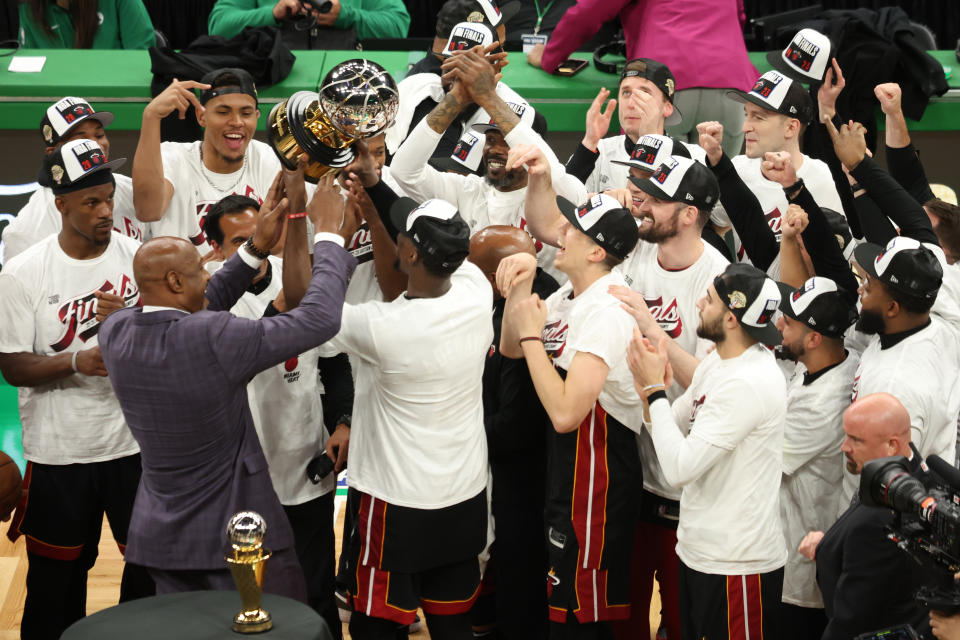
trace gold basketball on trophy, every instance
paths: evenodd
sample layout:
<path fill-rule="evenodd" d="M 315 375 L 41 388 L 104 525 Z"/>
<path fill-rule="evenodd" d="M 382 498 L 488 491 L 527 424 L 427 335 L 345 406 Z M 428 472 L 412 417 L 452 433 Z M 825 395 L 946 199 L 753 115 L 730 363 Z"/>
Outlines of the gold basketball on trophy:
<path fill-rule="evenodd" d="M 324 78 L 318 93 L 303 91 L 294 94 L 274 107 L 268 117 L 270 143 L 283 165 L 289 169 L 296 169 L 299 155 L 307 153 L 308 159 L 304 177 L 313 184 L 330 171 L 338 172 L 354 160 L 353 142 L 375 136 L 384 131 L 395 119 L 399 102 L 398 90 L 395 81 L 383 67 L 366 59 L 354 59 L 337 64 Z"/>

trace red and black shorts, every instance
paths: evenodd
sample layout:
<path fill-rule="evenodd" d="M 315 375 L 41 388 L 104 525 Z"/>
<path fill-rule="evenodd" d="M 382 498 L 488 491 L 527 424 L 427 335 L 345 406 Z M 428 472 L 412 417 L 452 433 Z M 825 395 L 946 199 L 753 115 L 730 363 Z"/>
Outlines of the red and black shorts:
<path fill-rule="evenodd" d="M 86 546 L 92 546 L 87 552 L 95 557 L 105 512 L 121 553 L 125 551 L 126 538 L 141 473 L 140 454 L 102 462 L 62 465 L 50 465 L 28 462 L 23 479 L 23 492 L 7 534 L 11 541 L 15 541 L 21 534 L 26 536 L 26 545 L 29 552 L 55 559 L 69 561 L 78 559 Z"/>
<path fill-rule="evenodd" d="M 711 640 L 768 640 L 780 637 L 779 616 L 784 572 L 783 568 L 761 574 L 737 575 L 719 575 L 702 573 L 690 568 L 681 561 L 679 578 L 680 594 L 679 602 L 682 628 L 684 637 L 707 638 Z"/>
<path fill-rule="evenodd" d="M 453 615 L 469 612 L 480 592 L 480 576 L 478 555 L 485 546 L 487 526 L 486 490 L 473 498 L 449 507 L 432 510 L 417 509 L 397 506 L 350 488 L 350 498 L 360 505 L 346 550 L 347 558 L 339 579 L 346 584 L 353 610 L 373 617 L 390 620 L 405 625 L 414 622 L 418 606 L 432 615 Z"/>

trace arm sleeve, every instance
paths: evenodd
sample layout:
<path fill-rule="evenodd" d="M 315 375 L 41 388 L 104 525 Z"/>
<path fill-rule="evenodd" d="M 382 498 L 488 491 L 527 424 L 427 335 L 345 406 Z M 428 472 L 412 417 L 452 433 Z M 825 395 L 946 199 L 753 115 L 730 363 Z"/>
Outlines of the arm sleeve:
<path fill-rule="evenodd" d="M 853 236 L 858 239 L 863 238 L 863 233 L 854 203 L 854 198 L 848 181 L 841 164 L 835 153 L 832 142 L 829 137 L 825 125 L 818 123 L 809 129 L 813 148 L 820 150 L 821 154 L 821 160 L 827 164 L 837 192 L 842 208 L 839 212 L 845 214 Z M 839 130 L 843 124 L 836 113 L 833 119 L 834 126 Z"/>
<path fill-rule="evenodd" d="M 406 8 L 401 0 L 341 0 L 341 11 L 333 26 L 340 29 L 354 27 L 360 39 L 383 38 L 406 38 L 410 22 L 410 16 Z"/>
<path fill-rule="evenodd" d="M 355 258 L 332 242 L 321 241 L 316 244 L 314 254 L 313 276 L 307 291 L 298 307 L 288 312 L 254 321 L 233 316 L 227 313 L 217 314 L 217 321 L 209 323 L 208 338 L 227 379 L 239 383 L 245 382 L 257 373 L 327 341 L 339 331 L 344 297 L 349 277 L 356 265 Z M 220 272 L 229 266 L 229 259 Z"/>
<path fill-rule="evenodd" d="M 390 166 L 392 176 L 406 193 L 412 198 L 420 202 L 433 198 L 440 198 L 457 205 L 462 190 L 463 176 L 439 172 L 428 164 L 431 155 L 443 135 L 431 130 L 425 118 L 417 124 L 397 151 Z"/>
<path fill-rule="evenodd" d="M 579 0 L 574 5 L 568 8 L 552 33 L 543 53 L 542 60 L 542 68 L 549 73 L 554 73 L 559 65 L 574 51 L 598 32 L 603 23 L 613 19 L 630 0 Z"/>
<path fill-rule="evenodd" d="M 566 164 L 566 169 L 567 173 L 576 177 L 584 184 L 593 171 L 599 156 L 599 150 L 595 152 L 585 147 L 582 143 L 579 143 L 570 157 Z"/>
<path fill-rule="evenodd" d="M 776 238 L 765 219 L 762 209 L 756 197 L 745 184 L 728 157 L 724 153 L 717 164 L 711 167 L 720 184 L 721 202 L 747 254 L 755 266 L 765 272 L 777 256 L 779 248 Z"/>
<path fill-rule="evenodd" d="M 853 199 L 853 210 L 859 222 L 861 233 L 858 238 L 884 246 L 893 238 L 898 235 L 896 228 L 884 214 L 868 193 L 863 193 Z"/>
<path fill-rule="evenodd" d="M 729 453 L 728 449 L 708 442 L 693 434 L 684 438 L 674 419 L 674 414 L 668 401 L 662 397 L 650 406 L 651 421 L 650 432 L 661 468 L 668 483 L 673 486 L 680 488 L 693 481 L 713 466 L 720 458 Z M 701 420 L 698 414 L 697 423 Z"/>
<path fill-rule="evenodd" d="M 217 0 L 209 16 L 208 23 L 208 34 L 231 38 L 237 35 L 246 27 L 276 26 L 279 25 L 273 16 L 274 1 L 258 7 L 256 0 Z"/>
<path fill-rule="evenodd" d="M 337 425 L 336 421 L 345 414 L 352 414 L 354 399 L 354 387 L 352 373 L 348 355 L 343 352 L 331 357 L 320 357 L 318 361 L 319 375 L 324 388 L 323 408 L 324 422 L 331 434 Z"/>
<path fill-rule="evenodd" d="M 892 177 L 921 205 L 935 197 L 931 189 L 917 151 L 911 143 L 905 147 L 898 148 L 886 146 L 885 151 L 887 166 Z"/>
<path fill-rule="evenodd" d="M 395 244 L 397 241 L 398 230 L 394 226 L 390 214 L 390 210 L 394 202 L 398 201 L 399 197 L 382 179 L 373 186 L 366 189 L 367 193 L 376 208 L 382 223 Z"/>
<path fill-rule="evenodd" d="M 118 6 L 118 30 L 123 49 L 147 49 L 156 45 L 156 39 L 153 24 L 142 0 L 123 0 Z"/>
<path fill-rule="evenodd" d="M 869 157 L 865 157 L 850 173 L 864 188 L 883 213 L 887 217 L 900 227 L 900 235 L 913 238 L 921 242 L 940 246 L 929 220 L 921 205 L 874 160 Z M 866 236 L 868 230 L 864 229 Z"/>
<path fill-rule="evenodd" d="M 809 224 L 802 234 L 804 245 L 812 261 L 815 274 L 832 279 L 843 288 L 851 302 L 856 302 L 858 285 L 823 212 L 807 188 L 803 188 L 793 201 L 808 213 Z"/>

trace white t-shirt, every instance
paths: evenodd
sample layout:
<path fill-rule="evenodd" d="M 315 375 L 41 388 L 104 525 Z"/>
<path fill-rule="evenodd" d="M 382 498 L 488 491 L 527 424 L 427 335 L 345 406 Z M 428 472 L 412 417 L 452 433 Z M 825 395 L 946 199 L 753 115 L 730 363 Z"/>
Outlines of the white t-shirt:
<path fill-rule="evenodd" d="M 3 231 L 3 251 L 2 262 L 7 262 L 33 245 L 50 235 L 59 233 L 62 228 L 62 217 L 55 204 L 55 197 L 51 188 L 40 187 L 33 194 L 11 223 Z M 145 236 L 149 225 L 136 219 L 133 203 L 132 180 L 127 176 L 113 173 L 116 184 L 113 209 L 114 231 L 141 242 L 150 237 Z"/>
<path fill-rule="evenodd" d="M 139 290 L 133 278 L 133 257 L 140 243 L 113 232 L 109 244 L 101 256 L 88 260 L 75 260 L 61 250 L 57 235 L 48 236 L 6 264 L 0 275 L 0 353 L 30 353 L 47 356 L 78 351 L 97 346 L 96 290 L 122 295 L 128 307 L 140 302 Z M 55 465 L 99 462 L 135 454 L 140 450 L 127 426 L 118 401 L 108 378 L 74 374 L 49 384 L 18 389 L 24 457 L 36 463 Z"/>
<path fill-rule="evenodd" d="M 671 405 L 658 400 L 650 407 L 654 442 L 661 440 L 656 430 L 677 429 L 677 425 L 689 425 L 690 438 L 725 450 L 721 457 L 684 486 L 680 502 L 677 555 L 688 567 L 703 573 L 723 575 L 743 575 L 769 572 L 785 565 L 787 553 L 779 516 L 779 492 L 782 464 L 783 427 L 786 409 L 786 384 L 770 350 L 757 343 L 735 358 L 721 359 L 716 351 L 710 354 L 696 368 L 691 384 L 684 394 Z M 657 446 L 661 461 L 667 453 Z"/>
<path fill-rule="evenodd" d="M 601 192 L 609 190 L 626 188 L 629 176 L 629 167 L 613 163 L 614 160 L 624 162 L 629 161 L 629 153 L 626 148 L 626 134 L 604 138 L 599 141 L 597 147 L 598 155 L 594 169 L 588 177 L 585 184 L 587 191 L 591 193 Z M 697 145 L 683 143 L 694 160 L 704 163 L 706 156 L 705 151 Z"/>
<path fill-rule="evenodd" d="M 455 205 L 473 233 L 490 225 L 511 225 L 525 230 L 527 223 L 523 215 L 527 187 L 508 192 L 501 192 L 480 176 L 439 172 L 427 162 L 443 135 L 431 130 L 425 118 L 413 129 L 396 154 L 391 165 L 392 176 L 410 197 L 420 202 L 433 198 L 443 199 Z M 531 144 L 543 150 L 550 164 L 554 188 L 558 194 L 577 204 L 587 200 L 587 193 L 580 181 L 567 173 L 548 145 L 528 126 L 520 122 L 504 137 L 509 147 L 521 144 Z M 534 239 L 538 254 L 538 264 L 560 282 L 567 278 L 553 266 L 557 250 Z"/>
<path fill-rule="evenodd" d="M 681 270 L 667 270 L 661 266 L 657 257 L 658 244 L 640 241 L 635 250 L 617 269 L 632 289 L 643 294 L 649 310 L 663 330 L 683 349 L 700 359 L 705 357 L 712 342 L 698 337 L 696 333 L 699 322 L 697 303 L 704 295 L 716 276 L 724 271 L 728 263 L 727 259 L 711 245 L 704 242 L 702 255 L 690 266 Z M 679 500 L 682 491 L 668 484 L 663 476 L 649 432 L 643 429 L 637 438 L 643 467 L 643 483 L 646 490 L 671 500 Z M 666 391 L 671 402 L 683 394 L 683 387 L 676 382 Z"/>
<path fill-rule="evenodd" d="M 766 220 L 779 243 L 781 239 L 781 219 L 789 204 L 780 184 L 766 179 L 762 174 L 761 169 L 762 158 L 749 158 L 745 155 L 738 155 L 731 160 L 737 172 L 744 183 L 757 198 Z M 841 202 L 828 166 L 823 162 L 803 154 L 803 163 L 796 172 L 798 178 L 803 180 L 806 188 L 820 207 L 829 209 L 844 214 Z M 710 218 L 723 226 L 730 226 L 731 222 L 722 205 L 718 204 Z M 738 237 L 734 232 L 734 242 L 737 259 L 743 262 L 750 261 Z M 772 278 L 779 279 L 779 254 L 767 270 L 767 274 Z"/>
<path fill-rule="evenodd" d="M 359 304 L 373 300 L 382 301 L 383 295 L 377 279 L 374 261 L 372 238 L 368 225 L 364 221 L 350 240 L 346 243 L 345 248 L 358 260 L 358 265 L 348 284 L 345 300 L 348 304 Z M 380 180 L 400 196 L 406 195 L 392 177 L 389 167 L 383 166 Z"/>
<path fill-rule="evenodd" d="M 837 488 L 841 483 L 844 461 L 840 448 L 844 438 L 842 423 L 844 411 L 849 407 L 854 375 L 860 357 L 854 352 L 849 352 L 845 360 L 805 384 L 806 366 L 798 364 L 788 384 L 788 398 L 783 447 L 783 474 L 780 492 L 780 513 L 788 554 L 784 577 L 782 601 L 796 606 L 822 608 L 823 602 L 816 580 L 816 564 L 800 554 L 796 549 L 808 531 L 826 531 L 834 522 L 841 503 L 846 504 Z"/>
<path fill-rule="evenodd" d="M 357 357 L 356 390 L 352 425 L 348 485 L 394 505 L 423 509 L 448 507 L 478 495 L 487 485 L 487 452 L 482 403 L 482 372 L 493 337 L 492 316 L 492 289 L 479 268 L 466 261 L 451 277 L 449 290 L 441 297 L 409 299 L 405 294 L 388 303 L 376 301 L 344 306 L 340 333 L 328 343 L 333 348 Z"/>
<path fill-rule="evenodd" d="M 170 203 L 161 220 L 152 223 L 153 236 L 174 236 L 190 240 L 202 254 L 211 249 L 201 228 L 210 207 L 227 195 L 238 194 L 247 196 L 261 203 L 266 195 L 281 166 L 273 151 L 267 144 L 252 139 L 247 149 L 245 163 L 242 168 L 230 174 L 217 174 L 203 166 L 200 157 L 201 140 L 189 143 L 163 142 L 161 148 L 164 176 L 174 187 L 175 191 Z"/>
<path fill-rule="evenodd" d="M 268 466 L 273 486 L 281 503 L 285 505 L 301 504 L 330 492 L 335 486 L 335 474 L 331 473 L 318 484 L 314 484 L 307 478 L 306 469 L 309 462 L 320 453 L 329 435 L 324 425 L 318 371 L 319 346 L 257 374 L 247 385 L 248 402 L 253 420 Z M 277 297 L 282 288 L 282 259 L 270 255 L 271 272 L 269 285 L 257 295 L 247 290 L 230 310 L 235 316 L 259 321 L 268 305 Z"/>
<path fill-rule="evenodd" d="M 555 367 L 568 371 L 577 352 L 589 353 L 601 358 L 610 369 L 598 399 L 601 407 L 623 425 L 638 432 L 643 424 L 635 419 L 641 402 L 633 386 L 633 379 L 626 361 L 626 352 L 635 324 L 631 315 L 620 307 L 621 302 L 607 292 L 611 285 L 626 285 L 621 273 L 612 272 L 595 281 L 575 298 L 572 285 L 569 281 L 546 299 L 547 316 L 542 335 L 545 349 Z"/>

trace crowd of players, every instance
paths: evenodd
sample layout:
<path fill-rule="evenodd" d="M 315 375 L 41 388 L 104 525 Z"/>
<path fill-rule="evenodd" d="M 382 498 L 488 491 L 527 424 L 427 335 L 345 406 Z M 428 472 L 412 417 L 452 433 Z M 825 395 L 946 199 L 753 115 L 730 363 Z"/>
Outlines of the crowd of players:
<path fill-rule="evenodd" d="M 105 130 L 113 118 L 80 98 L 66 97 L 46 110 L 41 187 L 4 233 L 5 257 L 0 279 L 0 371 L 19 393 L 27 472 L 9 536 L 26 535 L 29 564 L 22 638 L 54 638 L 84 614 L 87 572 L 95 561 L 104 512 L 126 560 L 120 600 L 191 588 L 230 588 L 223 566 L 223 524 L 205 516 L 245 506 L 245 496 L 218 493 L 203 472 L 269 474 L 272 502 L 284 505 L 270 542 L 278 561 L 290 553 L 297 577 L 266 589 L 302 598 L 324 616 L 337 639 L 346 614 L 355 639 L 405 637 L 421 608 L 433 638 L 699 638 L 847 638 L 905 623 L 941 638 L 960 638 L 953 618 L 919 608 L 911 593 L 926 577 L 882 533 L 891 512 L 859 504 L 856 478 L 866 461 L 889 455 L 956 459 L 960 382 L 960 208 L 934 197 L 906 128 L 896 84 L 875 88 L 886 119 L 886 170 L 870 156 L 861 123 L 843 122 L 834 105 L 846 82 L 834 59 L 809 92 L 790 70 L 763 73 L 752 90 L 727 94 L 743 106 L 745 152 L 728 158 L 722 124 L 698 122 L 699 146 L 664 136 L 664 123 L 679 116 L 668 66 L 646 58 L 627 62 L 616 90 L 622 135 L 603 138 L 614 109 L 603 90 L 588 112 L 584 140 L 565 165 L 544 141 L 544 118 L 500 80 L 502 26 L 479 5 L 450 29 L 450 53 L 429 57 L 401 83 L 399 120 L 386 134 L 357 144 L 354 164 L 312 187 L 253 136 L 259 116 L 257 89 L 242 69 L 219 69 L 198 82 L 175 81 L 146 107 L 131 178 L 118 173 Z M 276 349 L 256 371 L 217 369 L 200 373 L 240 379 L 258 440 L 211 452 L 171 426 L 165 453 L 187 442 L 194 456 L 157 455 L 157 434 L 144 435 L 145 409 L 128 399 L 175 384 L 203 396 L 204 377 L 188 367 L 181 380 L 153 380 L 149 371 L 114 374 L 137 350 L 122 338 L 131 314 L 198 312 L 208 304 L 251 321 L 285 316 L 297 308 L 328 314 L 335 337 L 299 336 L 295 352 Z M 160 120 L 194 105 L 205 133 L 197 143 L 161 142 Z M 340 566 L 334 566 L 334 477 L 348 464 L 349 499 Z M 180 424 L 182 396 L 159 394 L 149 419 Z M 805 156 L 799 141 L 808 128 L 830 140 L 823 158 Z M 311 480 L 305 470 L 318 455 L 328 455 L 336 471 Z M 660 585 L 661 628 L 650 630 L 648 613 L 653 585 Z M 267 341 L 296 325 L 277 322 L 258 330 Z M 197 539 L 197 553 L 181 558 L 169 549 Z M 222 293 L 244 268 L 244 287 Z M 243 341 L 225 346 L 251 359 Z M 267 468 L 250 462 L 261 447 Z"/>

